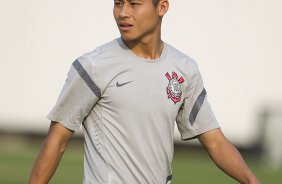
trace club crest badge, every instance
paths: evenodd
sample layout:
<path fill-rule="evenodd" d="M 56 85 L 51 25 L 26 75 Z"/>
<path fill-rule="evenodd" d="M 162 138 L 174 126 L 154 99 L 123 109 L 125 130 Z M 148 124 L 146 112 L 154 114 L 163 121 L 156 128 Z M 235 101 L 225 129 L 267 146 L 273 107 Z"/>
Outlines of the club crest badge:
<path fill-rule="evenodd" d="M 172 72 L 172 76 L 167 72 L 165 75 L 169 82 L 168 86 L 166 88 L 167 94 L 169 99 L 171 99 L 175 104 L 181 100 L 182 95 L 182 91 L 181 86 L 180 84 L 184 82 L 184 78 L 182 77 L 178 78 L 178 75 L 174 72 Z"/>

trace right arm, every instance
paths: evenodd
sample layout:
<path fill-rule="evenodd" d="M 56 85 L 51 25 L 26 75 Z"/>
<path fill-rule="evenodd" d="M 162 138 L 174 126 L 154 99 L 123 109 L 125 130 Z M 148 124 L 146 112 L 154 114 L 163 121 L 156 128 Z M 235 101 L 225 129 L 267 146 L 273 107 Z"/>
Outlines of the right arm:
<path fill-rule="evenodd" d="M 55 122 L 51 122 L 48 134 L 42 146 L 34 165 L 31 174 L 29 181 L 29 184 L 47 184 L 55 172 L 60 162 L 62 156 L 68 144 L 68 143 L 74 132 L 73 131 L 68 129 L 59 123 Z"/>

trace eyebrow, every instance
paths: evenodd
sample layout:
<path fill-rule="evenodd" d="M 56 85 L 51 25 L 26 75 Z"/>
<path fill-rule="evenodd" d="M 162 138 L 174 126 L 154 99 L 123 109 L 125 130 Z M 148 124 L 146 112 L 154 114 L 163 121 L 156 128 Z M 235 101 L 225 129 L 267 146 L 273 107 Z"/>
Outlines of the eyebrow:
<path fill-rule="evenodd" d="M 129 2 L 129 3 L 133 1 L 142 1 L 140 0 L 118 0 L 124 2 Z"/>
<path fill-rule="evenodd" d="M 136 2 L 142 2 L 142 0 L 113 0 L 115 1 L 124 2 L 122 3 L 126 2 L 130 3 L 138 1 Z"/>

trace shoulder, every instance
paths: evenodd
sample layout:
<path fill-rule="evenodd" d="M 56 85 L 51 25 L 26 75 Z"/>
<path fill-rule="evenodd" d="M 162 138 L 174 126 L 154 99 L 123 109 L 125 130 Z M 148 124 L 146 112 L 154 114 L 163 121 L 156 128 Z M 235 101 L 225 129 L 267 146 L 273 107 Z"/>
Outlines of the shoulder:
<path fill-rule="evenodd" d="M 172 46 L 172 45 L 166 43 L 167 50 L 169 57 L 176 66 L 179 66 L 179 68 L 183 69 L 185 73 L 198 73 L 199 70 L 197 62 L 191 57 L 187 54 L 186 54 Z"/>
<path fill-rule="evenodd" d="M 104 89 L 110 80 L 111 80 L 115 73 L 116 68 L 118 68 L 119 64 L 119 63 L 116 58 L 121 58 L 123 53 L 124 53 L 122 49 L 120 47 L 117 39 L 116 39 L 112 41 L 97 47 L 97 48 L 78 57 L 72 65 L 75 67 L 75 65 L 85 73 L 90 76 L 91 80 L 93 80 L 97 86 L 98 86 L 102 89 Z"/>
<path fill-rule="evenodd" d="M 79 57 L 78 57 L 76 61 L 80 61 L 79 62 L 85 69 L 91 73 L 101 71 L 105 72 L 107 70 L 116 63 L 116 59 L 114 58 L 122 58 L 123 51 L 120 47 L 118 42 L 118 38 L 109 42 L 99 46 L 93 50 L 89 52 L 83 54 Z"/>
<path fill-rule="evenodd" d="M 89 52 L 82 54 L 78 59 L 82 62 L 84 62 L 84 60 L 87 60 L 91 62 L 97 62 L 105 59 L 108 58 L 114 57 L 117 54 L 118 46 L 117 40 L 116 39 L 104 44 L 99 46 L 95 49 Z"/>

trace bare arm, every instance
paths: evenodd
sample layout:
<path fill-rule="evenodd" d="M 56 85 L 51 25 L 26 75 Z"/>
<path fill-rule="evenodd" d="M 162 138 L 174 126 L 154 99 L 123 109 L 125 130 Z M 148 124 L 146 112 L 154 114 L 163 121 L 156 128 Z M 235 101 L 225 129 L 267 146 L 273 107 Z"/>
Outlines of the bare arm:
<path fill-rule="evenodd" d="M 40 151 L 33 167 L 29 181 L 29 184 L 44 184 L 48 183 L 51 178 L 56 170 L 58 166 L 62 156 L 67 146 L 70 139 L 74 132 L 66 128 L 59 123 L 53 122 L 51 122 L 48 134 L 44 142 L 43 143 Z"/>
<path fill-rule="evenodd" d="M 259 184 L 259 182 L 254 175 L 250 170 L 244 161 L 237 149 L 226 139 L 221 130 L 222 129 L 217 129 L 210 131 L 203 134 L 198 137 L 198 138 L 201 143 L 205 148 L 209 154 L 211 158 L 220 169 L 230 176 L 235 179 L 242 184 Z"/>

